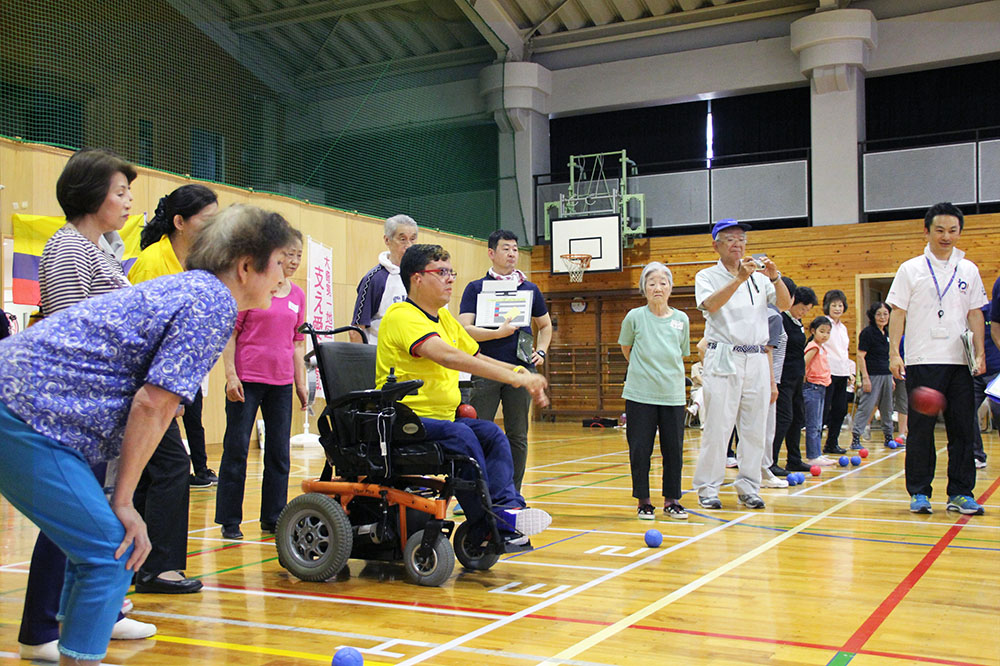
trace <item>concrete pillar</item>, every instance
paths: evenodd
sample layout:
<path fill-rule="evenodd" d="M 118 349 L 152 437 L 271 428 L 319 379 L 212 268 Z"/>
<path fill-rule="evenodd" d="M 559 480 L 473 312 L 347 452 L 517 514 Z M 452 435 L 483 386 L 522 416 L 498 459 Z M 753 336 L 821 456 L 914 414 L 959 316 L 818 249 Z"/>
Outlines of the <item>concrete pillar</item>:
<path fill-rule="evenodd" d="M 517 232 L 523 245 L 534 245 L 533 174 L 549 173 L 549 137 L 548 100 L 551 93 L 551 72 L 538 64 L 525 62 L 496 63 L 481 70 L 479 78 L 480 93 L 499 128 L 500 218 L 502 227 Z"/>
<path fill-rule="evenodd" d="M 791 49 L 799 56 L 801 72 L 811 79 L 811 142 L 812 218 L 814 226 L 859 223 L 858 142 L 865 139 L 864 75 L 870 53 L 876 46 L 876 22 L 872 12 L 862 9 L 841 9 L 817 13 L 794 22 L 791 27 Z"/>

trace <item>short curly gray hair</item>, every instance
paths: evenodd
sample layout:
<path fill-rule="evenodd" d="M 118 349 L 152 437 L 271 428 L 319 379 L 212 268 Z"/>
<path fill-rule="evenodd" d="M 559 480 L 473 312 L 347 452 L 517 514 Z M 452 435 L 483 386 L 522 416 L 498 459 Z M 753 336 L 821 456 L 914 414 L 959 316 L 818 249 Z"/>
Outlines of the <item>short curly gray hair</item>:
<path fill-rule="evenodd" d="M 420 229 L 419 228 L 415 220 L 410 216 L 403 214 L 397 214 L 387 219 L 384 225 L 384 235 L 388 238 L 392 238 L 400 226 L 412 226 L 415 228 Z"/>
<path fill-rule="evenodd" d="M 672 289 L 674 283 L 672 273 L 666 265 L 660 262 L 654 261 L 648 264 L 644 267 L 640 277 L 639 289 L 642 296 L 646 296 L 646 281 L 651 274 L 658 271 L 665 274 Z"/>

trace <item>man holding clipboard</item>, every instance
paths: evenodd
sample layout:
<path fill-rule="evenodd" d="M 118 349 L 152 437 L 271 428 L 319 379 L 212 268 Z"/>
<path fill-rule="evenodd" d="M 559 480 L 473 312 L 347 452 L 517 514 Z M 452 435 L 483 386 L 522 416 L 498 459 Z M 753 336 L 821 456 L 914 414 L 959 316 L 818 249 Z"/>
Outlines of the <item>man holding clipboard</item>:
<path fill-rule="evenodd" d="M 480 352 L 488 357 L 533 371 L 544 362 L 552 335 L 551 321 L 541 291 L 516 267 L 518 259 L 518 237 L 511 231 L 499 230 L 492 233 L 488 240 L 488 253 L 492 266 L 484 277 L 470 282 L 463 293 L 458 319 L 472 338 L 480 343 Z M 514 465 L 514 484 L 519 493 L 526 465 L 529 410 L 532 399 L 527 390 L 485 378 L 473 376 L 470 403 L 477 411 L 478 418 L 493 421 L 501 401 L 503 405 L 504 429 L 509 441 Z M 537 341 L 532 333 L 532 324 L 537 330 Z"/>

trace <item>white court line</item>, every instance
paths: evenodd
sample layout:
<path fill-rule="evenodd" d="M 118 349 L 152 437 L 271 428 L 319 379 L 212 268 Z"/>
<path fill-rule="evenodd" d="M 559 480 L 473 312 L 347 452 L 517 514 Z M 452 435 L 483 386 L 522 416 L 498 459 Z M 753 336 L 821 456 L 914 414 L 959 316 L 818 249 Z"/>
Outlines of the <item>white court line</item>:
<path fill-rule="evenodd" d="M 908 498 L 892 499 L 894 498 L 869 498 L 865 497 L 859 501 L 889 503 L 898 504 L 904 504 L 908 505 L 910 501 Z M 836 496 L 814 495 L 805 497 L 805 499 L 831 499 L 829 500 L 841 499 Z M 991 508 L 1000 509 L 1000 504 L 985 504 L 984 506 L 989 509 Z M 941 506 L 946 505 L 946 500 L 943 498 L 938 501 Z M 937 510 L 944 510 L 942 507 Z M 932 504 L 935 502 L 932 498 Z"/>
<path fill-rule="evenodd" d="M 789 496 L 796 497 L 810 491 L 823 486 L 827 484 L 847 477 L 853 474 L 864 470 L 894 457 L 905 451 L 902 449 L 897 449 L 896 451 L 871 462 L 866 465 L 858 466 L 848 471 L 844 471 L 835 476 L 818 483 L 812 484 L 799 490 L 789 493 Z M 945 448 L 936 451 L 939 456 Z"/>
<path fill-rule="evenodd" d="M 377 602 L 354 599 L 343 599 L 339 598 L 287 592 L 277 592 L 262 590 L 237 589 L 205 585 L 201 590 L 206 591 L 212 591 L 224 594 L 236 594 L 240 595 L 313 601 L 317 602 L 343 605 L 373 607 L 397 610 L 401 610 L 438 615 L 445 615 L 485 619 L 494 619 L 498 616 L 494 613 L 484 613 L 451 609 L 432 608 L 421 606 L 414 606 L 408 603 Z"/>
<path fill-rule="evenodd" d="M 130 614 L 145 617 L 191 622 L 196 625 L 211 624 L 277 631 L 282 631 L 332 637 L 356 641 L 367 641 L 382 645 L 389 643 L 414 647 L 432 647 L 439 644 L 432 642 L 393 638 L 383 636 L 363 634 L 325 629 L 238 620 L 224 618 L 135 610 Z M 460 647 L 455 651 L 473 654 L 535 661 L 545 658 L 541 656 L 478 648 Z M 608 666 L 597 662 L 578 661 L 567 661 L 573 666 Z M 1 656 L 8 653 L 0 653 Z"/>
<path fill-rule="evenodd" d="M 395 666 L 411 666 L 453 649 L 465 643 L 553 605 L 615 578 L 634 569 L 664 557 L 673 552 L 735 525 L 749 518 L 751 514 L 747 513 L 732 521 L 722 524 L 682 542 L 663 550 L 659 550 L 646 557 L 631 563 L 622 568 L 540 602 L 506 617 L 467 633 L 437 647 L 399 663 Z"/>
<path fill-rule="evenodd" d="M 636 532 L 631 532 L 604 530 L 569 528 L 548 527 L 545 532 L 561 531 L 564 532 L 570 532 L 582 534 L 597 534 L 636 537 L 642 537 L 646 531 Z M 663 538 L 687 539 L 691 535 L 674 535 L 662 534 Z M 658 524 L 651 521 L 647 526 Z M 673 520 L 670 524 L 676 524 Z M 693 523 L 701 525 L 702 523 Z"/>
<path fill-rule="evenodd" d="M 576 463 L 603 458 L 610 456 L 615 456 L 628 455 L 628 450 L 611 452 L 564 461 L 531 467 L 527 470 L 532 470 L 545 469 L 557 466 Z"/>
<path fill-rule="evenodd" d="M 565 569 L 573 569 L 612 572 L 618 570 L 614 568 L 574 565 L 537 562 L 511 558 L 499 560 L 502 563 L 516 565 L 546 567 Z"/>
<path fill-rule="evenodd" d="M 953 527 L 955 522 L 945 522 L 915 519 L 908 520 L 900 519 L 895 519 L 875 518 L 863 516 L 829 516 L 827 520 L 857 521 L 855 522 L 879 522 L 910 525 L 915 526 L 929 525 L 949 527 Z M 776 512 L 769 512 L 763 515 L 778 516 L 800 518 L 807 518 L 815 514 L 784 513 Z M 986 525 L 970 522 L 964 527 L 976 527 L 996 530 L 1000 530 L 1000 525 Z M 549 528 L 549 531 L 554 528 Z"/>

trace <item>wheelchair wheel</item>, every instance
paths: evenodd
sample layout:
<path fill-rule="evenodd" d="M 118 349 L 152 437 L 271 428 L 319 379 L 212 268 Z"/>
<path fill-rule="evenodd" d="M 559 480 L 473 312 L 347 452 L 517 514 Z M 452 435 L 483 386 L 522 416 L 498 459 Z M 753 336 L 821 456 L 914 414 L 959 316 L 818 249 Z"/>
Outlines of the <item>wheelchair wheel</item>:
<path fill-rule="evenodd" d="M 454 548 L 457 559 L 465 568 L 476 570 L 487 570 L 493 567 L 499 559 L 501 554 L 490 549 L 489 545 L 482 542 L 476 542 L 470 538 L 470 523 L 466 520 L 456 528 L 454 539 Z"/>
<path fill-rule="evenodd" d="M 309 493 L 295 498 L 284 508 L 277 523 L 275 540 L 281 565 L 299 579 L 314 582 L 323 582 L 336 575 L 346 564 L 351 552 L 353 538 L 351 526 L 346 514 L 338 501 L 326 495 L 315 493 Z"/>
<path fill-rule="evenodd" d="M 403 556 L 406 573 L 411 582 L 418 585 L 435 587 L 443 584 L 451 575 L 454 568 L 455 554 L 451 544 L 444 535 L 438 538 L 432 553 L 425 557 L 419 556 L 417 552 L 422 542 L 423 536 L 423 529 L 414 533 L 407 541 Z"/>

